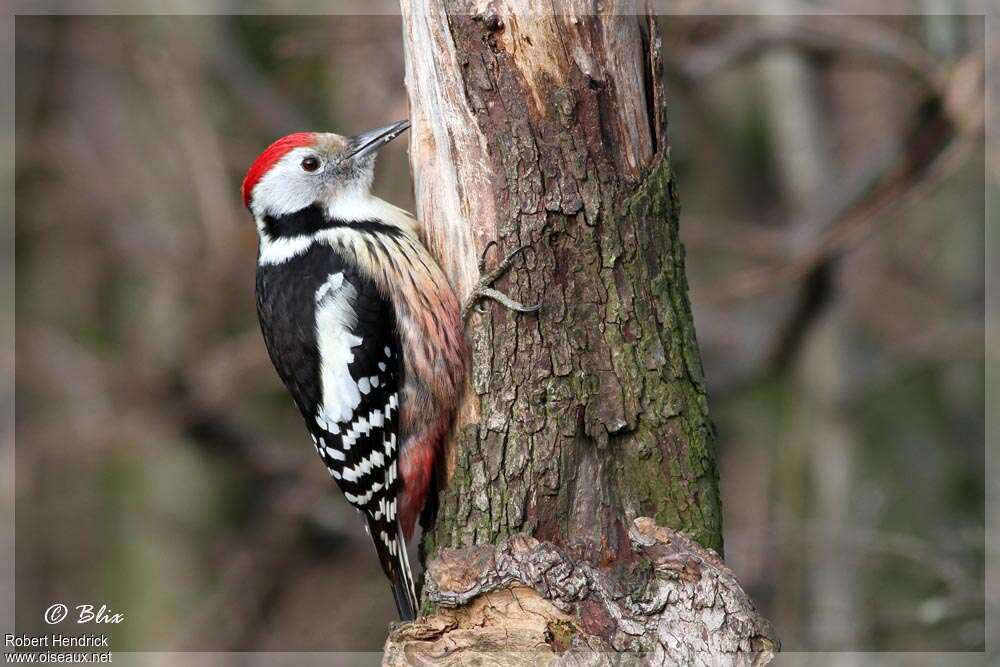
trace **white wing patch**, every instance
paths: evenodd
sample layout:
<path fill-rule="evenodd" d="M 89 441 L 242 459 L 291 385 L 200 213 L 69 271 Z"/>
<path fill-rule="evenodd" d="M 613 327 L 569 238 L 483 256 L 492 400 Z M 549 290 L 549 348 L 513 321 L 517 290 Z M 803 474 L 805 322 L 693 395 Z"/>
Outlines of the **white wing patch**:
<path fill-rule="evenodd" d="M 339 272 L 328 276 L 328 280 L 316 291 L 315 298 L 318 305 L 321 301 L 331 293 L 341 289 L 343 285 L 343 272 Z"/>
<path fill-rule="evenodd" d="M 353 348 L 362 344 L 363 339 L 352 334 L 351 330 L 356 323 L 356 315 L 352 304 L 357 295 L 354 287 L 344 280 L 343 274 L 339 272 L 330 275 L 325 283 L 316 291 L 316 331 L 321 363 L 320 372 L 322 401 L 316 423 L 324 430 L 332 431 L 336 422 L 348 422 L 361 401 L 361 394 L 358 385 L 352 377 L 348 367 L 354 360 Z"/>

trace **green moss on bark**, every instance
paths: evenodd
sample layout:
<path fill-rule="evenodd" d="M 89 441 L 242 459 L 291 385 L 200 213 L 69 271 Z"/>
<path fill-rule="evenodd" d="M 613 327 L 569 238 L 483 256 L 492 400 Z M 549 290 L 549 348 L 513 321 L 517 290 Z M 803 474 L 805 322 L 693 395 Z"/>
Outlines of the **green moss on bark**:
<path fill-rule="evenodd" d="M 616 482 L 629 515 L 652 515 L 659 523 L 687 532 L 701 544 L 722 551 L 721 512 L 715 451 L 714 428 L 710 420 L 702 368 L 687 291 L 683 248 L 678 235 L 678 205 L 669 161 L 665 156 L 624 204 L 616 225 L 626 235 L 635 234 L 641 244 L 659 254 L 632 266 L 631 281 L 638 285 L 650 284 L 649 299 L 637 299 L 636 316 L 655 319 L 656 327 L 645 332 L 635 345 L 648 362 L 642 400 L 645 408 L 636 429 L 623 440 Z M 658 352 L 665 351 L 664 364 L 659 365 Z"/>

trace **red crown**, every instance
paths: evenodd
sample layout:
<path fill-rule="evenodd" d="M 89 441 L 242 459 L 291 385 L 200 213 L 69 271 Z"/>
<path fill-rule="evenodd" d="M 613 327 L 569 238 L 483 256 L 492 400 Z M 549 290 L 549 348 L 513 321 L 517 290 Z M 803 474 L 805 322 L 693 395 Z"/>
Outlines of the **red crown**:
<path fill-rule="evenodd" d="M 241 195 L 245 206 L 249 207 L 252 191 L 261 178 L 285 155 L 294 148 L 311 145 L 314 140 L 314 132 L 297 132 L 278 139 L 265 149 L 249 169 L 241 185 Z"/>

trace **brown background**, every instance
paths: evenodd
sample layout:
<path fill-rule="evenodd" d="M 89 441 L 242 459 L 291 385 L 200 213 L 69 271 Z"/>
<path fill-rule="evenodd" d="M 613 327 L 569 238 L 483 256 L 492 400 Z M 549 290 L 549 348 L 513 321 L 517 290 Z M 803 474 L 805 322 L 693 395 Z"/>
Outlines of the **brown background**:
<path fill-rule="evenodd" d="M 266 357 L 252 307 L 255 232 L 237 192 L 245 169 L 271 139 L 303 128 L 355 133 L 406 117 L 399 17 L 66 17 L 18 17 L 16 27 L 17 631 L 41 631 L 41 610 L 53 601 L 105 603 L 128 618 L 110 631 L 115 649 L 363 650 L 379 648 L 394 609 L 362 527 L 332 487 Z M 983 642 L 983 453 L 984 156 L 981 136 L 937 128 L 918 113 L 925 93 L 905 68 L 877 58 L 847 57 L 811 32 L 788 48 L 767 44 L 719 72 L 704 65 L 774 23 L 752 17 L 661 17 L 671 153 L 679 183 L 692 303 L 719 435 L 727 558 L 789 649 L 981 649 Z M 912 46 L 956 81 L 983 50 L 981 18 L 812 17 L 807 24 L 834 35 L 869 35 L 873 44 Z M 955 150 L 938 170 L 903 182 L 904 204 L 870 217 L 851 242 L 831 249 L 821 241 L 857 177 L 899 166 L 907 133 L 917 126 Z M 396 142 L 380 157 L 375 191 L 412 210 L 405 143 Z"/>

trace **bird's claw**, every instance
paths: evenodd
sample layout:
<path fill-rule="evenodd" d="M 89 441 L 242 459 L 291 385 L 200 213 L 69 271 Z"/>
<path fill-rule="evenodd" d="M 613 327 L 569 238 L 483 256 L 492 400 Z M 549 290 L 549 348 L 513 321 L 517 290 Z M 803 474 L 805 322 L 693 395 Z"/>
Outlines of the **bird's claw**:
<path fill-rule="evenodd" d="M 489 252 L 494 246 L 498 245 L 496 241 L 490 241 L 486 246 L 479 260 L 479 269 L 482 277 L 467 299 L 462 311 L 463 322 L 467 322 L 472 310 L 482 313 L 486 310 L 477 306 L 482 299 L 491 299 L 511 310 L 522 313 L 529 313 L 538 312 L 541 308 L 541 303 L 529 305 L 522 304 L 492 287 L 493 283 L 508 272 L 514 261 L 519 254 L 530 246 L 522 245 L 511 252 L 490 272 L 486 274 L 486 262 Z"/>

